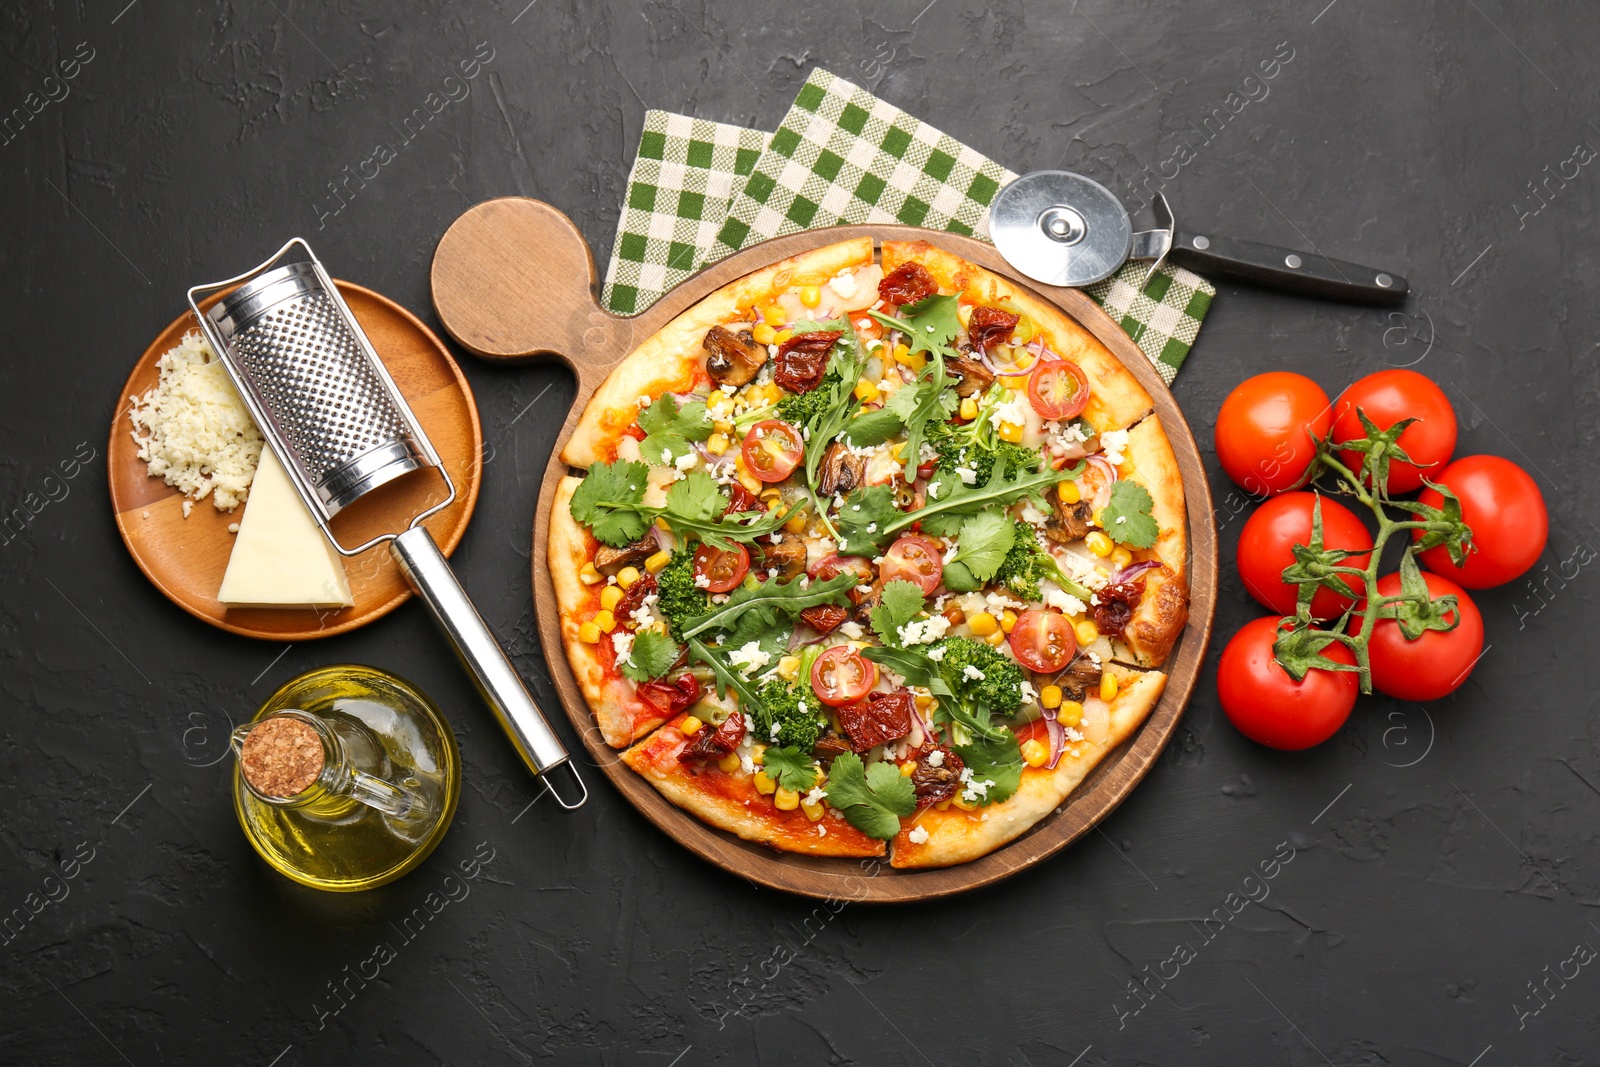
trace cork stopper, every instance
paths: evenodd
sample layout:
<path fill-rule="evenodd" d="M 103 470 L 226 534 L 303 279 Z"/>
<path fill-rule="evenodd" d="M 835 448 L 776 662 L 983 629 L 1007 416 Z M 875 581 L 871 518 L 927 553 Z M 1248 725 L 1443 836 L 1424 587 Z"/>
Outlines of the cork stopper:
<path fill-rule="evenodd" d="M 287 798 L 297 796 L 318 779 L 324 767 L 324 748 L 320 737 L 310 725 L 294 717 L 279 715 L 264 720 L 252 728 L 244 740 L 240 756 L 241 771 L 251 787 L 265 796 Z"/>

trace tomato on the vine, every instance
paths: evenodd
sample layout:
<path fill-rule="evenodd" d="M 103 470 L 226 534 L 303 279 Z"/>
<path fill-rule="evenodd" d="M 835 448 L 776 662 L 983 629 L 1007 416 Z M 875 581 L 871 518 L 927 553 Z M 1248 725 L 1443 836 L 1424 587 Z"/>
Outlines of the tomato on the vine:
<path fill-rule="evenodd" d="M 732 551 L 721 549 L 702 543 L 696 550 L 693 558 L 694 574 L 700 587 L 711 593 L 727 593 L 737 587 L 749 571 L 750 563 L 749 551 L 742 545 L 735 544 Z M 700 584 L 699 579 L 704 579 L 704 584 Z"/>
<path fill-rule="evenodd" d="M 805 443 L 799 431 L 787 422 L 769 418 L 754 424 L 747 433 L 742 446 L 743 458 L 752 475 L 761 481 L 771 483 L 782 482 L 803 460 Z"/>
<path fill-rule="evenodd" d="M 1342 727 L 1354 706 L 1360 685 L 1357 673 L 1313 668 L 1297 683 L 1274 658 L 1273 651 L 1280 619 L 1260 618 L 1247 623 L 1226 645 L 1219 664 L 1218 691 L 1224 712 L 1235 727 L 1249 739 L 1276 749 L 1297 750 L 1312 747 L 1328 739 Z M 1343 643 L 1331 642 L 1322 653 L 1333 662 L 1355 665 L 1354 655 Z"/>
<path fill-rule="evenodd" d="M 1510 582 L 1531 568 L 1545 548 L 1550 523 L 1545 502 L 1535 480 L 1517 464 L 1497 456 L 1477 455 L 1458 458 L 1431 480 L 1448 488 L 1460 499 L 1462 519 L 1472 530 L 1472 545 L 1462 566 L 1455 566 L 1443 544 L 1423 551 L 1418 557 L 1423 566 L 1469 589 L 1484 589 Z M 1422 503 L 1442 508 L 1445 498 L 1435 489 L 1425 488 L 1417 499 Z M 1413 539 L 1420 540 L 1426 533 L 1417 529 Z"/>
<path fill-rule="evenodd" d="M 827 649 L 813 664 L 810 677 L 811 687 L 821 702 L 832 707 L 841 707 L 861 699 L 873 688 L 878 678 L 878 667 L 874 662 L 861 656 L 858 651 L 848 644 L 840 644 Z"/>
<path fill-rule="evenodd" d="M 1449 461 L 1457 441 L 1457 419 L 1449 399 L 1434 381 L 1409 369 L 1387 369 L 1365 376 L 1348 387 L 1337 400 L 1332 430 L 1334 443 L 1364 439 L 1367 435 L 1358 415 L 1358 408 L 1381 431 L 1408 417 L 1418 419 L 1401 433 L 1396 443 L 1414 462 L 1391 462 L 1387 487 L 1393 495 L 1420 489 L 1425 472 L 1431 480 Z M 1356 473 L 1364 457 L 1361 453 L 1347 450 L 1338 452 L 1340 461 Z"/>
<path fill-rule="evenodd" d="M 1375 623 L 1368 650 L 1370 673 L 1374 689 L 1401 700 L 1426 701 L 1437 699 L 1454 691 L 1465 681 L 1482 652 L 1484 633 L 1482 614 L 1466 592 L 1455 583 L 1434 573 L 1421 572 L 1433 600 L 1453 593 L 1458 599 L 1458 608 L 1445 616 L 1459 618 L 1456 627 L 1447 631 L 1425 630 L 1416 641 L 1407 639 L 1396 620 L 1381 618 Z M 1379 596 L 1393 596 L 1401 590 L 1400 574 L 1382 576 L 1376 585 Z M 1352 627 L 1359 630 L 1360 620 L 1352 618 Z"/>
<path fill-rule="evenodd" d="M 1264 502 L 1246 521 L 1238 547 L 1238 568 L 1246 589 L 1259 603 L 1283 616 L 1295 613 L 1299 587 L 1282 579 L 1283 570 L 1294 563 L 1294 545 L 1310 545 L 1314 510 L 1319 495 L 1309 492 L 1288 492 Z M 1359 551 L 1363 554 L 1345 559 L 1341 565 L 1359 569 L 1366 569 L 1374 539 L 1355 513 L 1331 497 L 1321 498 L 1324 548 Z M 1317 589 L 1310 604 L 1313 617 L 1321 621 L 1336 618 L 1353 601 L 1325 587 Z M 1348 578 L 1347 583 L 1358 595 L 1362 592 L 1360 578 Z"/>
<path fill-rule="evenodd" d="M 925 595 L 930 595 L 938 588 L 943 576 L 942 554 L 937 545 L 927 537 L 915 534 L 906 534 L 897 539 L 884 555 L 879 574 L 883 581 L 906 580 L 918 585 Z"/>
<path fill-rule="evenodd" d="M 1332 407 L 1325 391 L 1310 378 L 1291 372 L 1277 371 L 1255 375 L 1236 386 L 1222 404 L 1214 431 L 1215 451 L 1229 478 L 1253 495 L 1272 495 L 1301 485 L 1316 454 L 1315 438 L 1325 437 L 1332 420 Z"/>
<path fill-rule="evenodd" d="M 1032 609 L 1021 612 L 1008 636 L 1011 650 L 1021 664 L 1030 671 L 1041 674 L 1054 674 L 1065 669 L 1072 660 L 1077 648 L 1075 633 L 1071 623 L 1061 612 Z"/>
<path fill-rule="evenodd" d="M 1086 407 L 1090 398 L 1090 388 L 1087 375 L 1075 362 L 1063 359 L 1040 360 L 1029 377 L 1027 392 L 1031 404 L 1040 417 L 1047 420 L 1062 420 L 1076 418 Z"/>

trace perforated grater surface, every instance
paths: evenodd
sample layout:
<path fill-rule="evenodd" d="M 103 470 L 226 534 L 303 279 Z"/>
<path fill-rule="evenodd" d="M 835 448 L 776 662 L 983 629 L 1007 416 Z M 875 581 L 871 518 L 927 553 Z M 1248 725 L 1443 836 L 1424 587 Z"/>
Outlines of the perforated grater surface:
<path fill-rule="evenodd" d="M 551 787 L 546 772 L 569 761 L 569 755 L 449 567 L 423 520 L 453 503 L 457 491 L 426 434 L 319 260 L 303 240 L 295 237 L 266 262 L 242 276 L 188 290 L 189 305 L 308 510 L 339 553 L 350 557 L 387 541 L 408 582 L 427 605 L 525 762 L 564 807 L 579 807 L 588 795 L 574 768 L 580 798 L 571 803 Z M 412 517 L 405 531 L 382 534 L 358 546 L 345 547 L 330 528 L 332 516 L 373 489 L 425 466 L 433 468 L 449 488 L 445 499 Z M 210 294 L 236 287 L 204 313 L 199 302 Z M 297 247 L 305 258 L 280 266 L 275 265 Z"/>

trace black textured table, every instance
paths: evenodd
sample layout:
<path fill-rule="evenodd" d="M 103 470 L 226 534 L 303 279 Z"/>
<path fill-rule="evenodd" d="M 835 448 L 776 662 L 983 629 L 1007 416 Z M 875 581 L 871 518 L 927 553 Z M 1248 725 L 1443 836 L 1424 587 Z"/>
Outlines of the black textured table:
<path fill-rule="evenodd" d="M 1596 1062 L 1600 931 L 1600 749 L 1593 722 L 1597 420 L 1594 57 L 1600 30 L 1588 5 L 1394 4 L 1341 0 L 1196 5 L 918 1 L 897 5 L 570 2 L 170 4 L 113 0 L 87 5 L 10 4 L 0 16 L 0 291 L 6 293 L 0 427 L 3 748 L 0 752 L 0 1061 L 10 1064 L 947 1064 L 1511 1064 Z M 1222 396 L 1244 375 L 1278 367 L 1307 372 L 1331 391 L 1382 365 L 1411 364 L 1444 383 L 1463 420 L 1460 451 L 1505 454 L 1533 470 L 1551 506 L 1551 543 L 1536 578 L 1481 595 L 1490 649 L 1464 689 L 1431 707 L 1367 699 L 1334 741 L 1298 756 L 1255 748 L 1221 718 L 1209 670 L 1174 745 L 1101 832 L 1027 874 L 966 898 L 915 908 L 830 907 L 757 890 L 690 857 L 604 787 L 575 815 L 531 803 L 539 794 L 416 604 L 348 636 L 289 647 L 236 638 L 190 619 L 145 582 L 111 524 L 103 464 L 106 430 L 127 370 L 195 283 L 235 274 L 302 233 L 338 275 L 378 289 L 431 321 L 426 270 L 439 234 L 471 202 L 512 193 L 547 199 L 576 219 L 604 262 L 646 106 L 772 129 L 814 64 L 858 82 L 1019 171 L 1064 165 L 1137 201 L 1159 181 L 1187 224 L 1402 270 L 1416 296 L 1395 314 L 1223 287 L 1175 392 L 1205 445 Z M 424 867 L 385 889 L 325 896 L 283 880 L 249 851 L 230 806 L 224 736 L 280 682 L 337 660 L 369 663 L 405 674 L 445 706 L 462 744 L 466 782 L 454 828 Z M 573 385 L 559 370 L 491 367 L 462 356 L 483 415 L 488 464 L 476 518 L 455 558 L 462 579 L 547 701 L 527 577 L 534 490 Z M 402 140 L 396 126 L 475 53 L 484 63 L 469 89 Z M 1215 647 L 1256 611 L 1227 566 Z M 1224 552 L 1231 558 L 1245 504 L 1213 466 Z M 373 179 L 344 181 L 380 144 L 397 145 Z"/>

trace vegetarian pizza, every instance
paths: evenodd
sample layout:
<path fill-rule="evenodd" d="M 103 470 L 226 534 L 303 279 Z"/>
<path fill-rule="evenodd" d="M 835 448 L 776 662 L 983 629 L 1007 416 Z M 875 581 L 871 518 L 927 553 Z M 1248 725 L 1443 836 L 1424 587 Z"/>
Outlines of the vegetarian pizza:
<path fill-rule="evenodd" d="M 679 316 L 617 366 L 591 399 L 562 457 L 585 474 L 562 479 L 552 513 L 548 552 L 568 658 L 605 741 L 669 800 L 715 827 L 786 851 L 842 857 L 884 854 L 898 867 L 936 867 L 972 860 L 1015 838 L 1061 804 L 1099 761 L 1139 728 L 1163 692 L 1165 662 L 1188 617 L 1186 518 L 1179 468 L 1148 393 L 1092 333 L 1024 288 L 925 242 L 874 244 L 864 236 L 795 256 L 725 286 Z"/>

